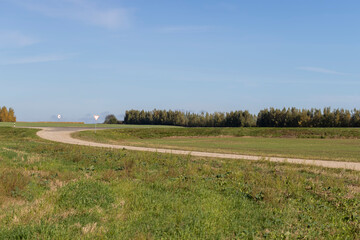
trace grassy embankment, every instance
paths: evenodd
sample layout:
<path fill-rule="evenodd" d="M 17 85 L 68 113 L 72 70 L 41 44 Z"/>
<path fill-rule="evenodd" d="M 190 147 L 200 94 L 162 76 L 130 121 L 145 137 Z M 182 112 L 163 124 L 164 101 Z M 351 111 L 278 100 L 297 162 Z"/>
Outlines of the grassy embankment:
<path fill-rule="evenodd" d="M 358 172 L 320 168 L 300 165 L 276 164 L 264 161 L 252 162 L 202 158 L 120 150 L 110 150 L 54 143 L 37 138 L 34 129 L 17 129 L 0 127 L 0 239 L 102 239 L 106 238 L 121 239 L 153 239 L 166 238 L 189 239 L 228 239 L 259 238 L 358 239 L 360 235 L 360 177 Z"/>
<path fill-rule="evenodd" d="M 333 160 L 360 162 L 360 129 L 350 128 L 179 128 L 175 129 L 122 129 L 98 131 L 96 134 L 92 131 L 79 132 L 74 134 L 74 137 L 97 142 L 163 148 L 182 149 L 186 150 L 244 154 L 266 156 L 294 157 L 299 158 Z"/>

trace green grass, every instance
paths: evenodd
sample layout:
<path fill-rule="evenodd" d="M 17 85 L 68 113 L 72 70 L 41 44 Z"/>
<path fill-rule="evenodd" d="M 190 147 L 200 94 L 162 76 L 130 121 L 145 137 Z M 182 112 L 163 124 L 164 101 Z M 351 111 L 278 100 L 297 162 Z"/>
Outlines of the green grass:
<path fill-rule="evenodd" d="M 345 161 L 360 162 L 360 129 L 343 128 L 333 129 L 308 128 L 308 129 L 291 128 L 287 129 L 277 128 L 177 128 L 175 129 L 122 129 L 98 131 L 96 134 L 92 131 L 76 132 L 74 137 L 97 142 L 162 148 L 181 149 L 195 151 L 200 151 L 243 154 L 265 156 L 272 156 L 314 159 L 334 160 Z"/>
<path fill-rule="evenodd" d="M 227 160 L 163 154 L 102 149 L 54 143 L 38 138 L 34 129 L 18 129 L 2 127 L 0 133 L 0 239 L 245 239 L 293 239 L 297 238 L 314 239 L 360 239 L 360 176 L 357 171 L 329 169 L 299 165 L 277 164 L 266 161 L 253 162 L 238 160 Z"/>
<path fill-rule="evenodd" d="M 244 136 L 263 137 L 301 138 L 318 138 L 323 139 L 327 138 L 356 139 L 360 139 L 360 128 L 186 128 L 180 127 L 176 128 L 158 129 L 157 125 L 153 125 L 153 128 L 143 129 L 138 129 L 134 128 L 132 129 L 108 131 L 106 133 L 106 139 L 126 139 L 130 138 L 151 139 L 169 137 L 175 136 L 180 137 L 191 137 L 198 136 L 202 137 L 219 136 L 229 136 L 240 137 Z M 143 126 L 141 125 L 126 125 L 129 126 Z"/>
<path fill-rule="evenodd" d="M 66 127 L 87 128 L 94 128 L 95 124 L 88 124 L 72 123 L 68 123 L 46 122 L 17 122 L 15 127 Z M 180 128 L 180 127 L 161 125 L 153 126 L 155 125 L 138 125 L 116 124 L 104 124 L 101 123 L 95 125 L 100 128 Z M 15 123 L 9 122 L 0 122 L 0 127 L 13 127 Z"/>
<path fill-rule="evenodd" d="M 89 181 L 78 181 L 80 182 L 75 182 L 68 185 L 61 189 L 59 198 L 58 202 L 61 207 L 77 209 L 89 208 L 98 206 L 103 207 L 109 207 L 110 203 L 114 202 L 113 194 L 111 190 L 106 184 L 94 181 L 95 182 Z"/>

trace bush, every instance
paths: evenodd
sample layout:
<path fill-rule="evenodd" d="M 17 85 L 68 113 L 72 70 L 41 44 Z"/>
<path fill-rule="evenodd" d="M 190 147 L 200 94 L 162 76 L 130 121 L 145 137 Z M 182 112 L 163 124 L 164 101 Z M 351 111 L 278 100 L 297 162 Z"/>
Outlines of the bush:
<path fill-rule="evenodd" d="M 111 115 L 107 115 L 105 119 L 104 124 L 120 124 L 121 122 L 117 120 L 117 119 L 112 113 Z"/>

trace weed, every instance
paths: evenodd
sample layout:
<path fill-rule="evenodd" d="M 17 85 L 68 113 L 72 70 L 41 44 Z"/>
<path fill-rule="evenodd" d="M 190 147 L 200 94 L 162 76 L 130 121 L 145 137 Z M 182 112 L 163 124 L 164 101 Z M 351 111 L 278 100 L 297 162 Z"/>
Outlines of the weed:
<path fill-rule="evenodd" d="M 7 171 L 3 171 L 0 175 L 0 188 L 7 196 L 11 196 L 15 197 L 19 196 L 20 191 L 24 190 L 25 187 L 29 184 L 30 180 L 30 178 L 26 176 L 22 173 L 20 171 L 14 170 L 11 170 Z"/>

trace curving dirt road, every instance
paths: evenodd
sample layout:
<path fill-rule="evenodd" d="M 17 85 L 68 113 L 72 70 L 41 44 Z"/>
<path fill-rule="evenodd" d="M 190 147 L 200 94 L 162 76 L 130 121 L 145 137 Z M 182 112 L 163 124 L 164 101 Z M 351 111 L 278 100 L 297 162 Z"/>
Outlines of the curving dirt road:
<path fill-rule="evenodd" d="M 71 134 L 77 131 L 84 131 L 90 129 L 78 128 L 41 128 L 42 130 L 38 131 L 37 134 L 40 137 L 52 141 L 70 144 L 80 145 L 87 146 L 108 148 L 117 149 L 124 149 L 137 151 L 141 151 L 176 154 L 204 157 L 220 158 L 233 159 L 258 160 L 263 160 L 265 157 L 247 155 L 229 154 L 202 152 L 193 151 L 177 150 L 154 148 L 128 146 L 107 144 L 91 142 L 86 141 L 72 138 Z M 340 168 L 353 170 L 360 171 L 360 163 L 319 160 L 300 159 L 294 158 L 268 157 L 265 159 L 272 162 L 283 162 L 299 164 L 305 164 L 318 166 L 332 168 Z"/>

